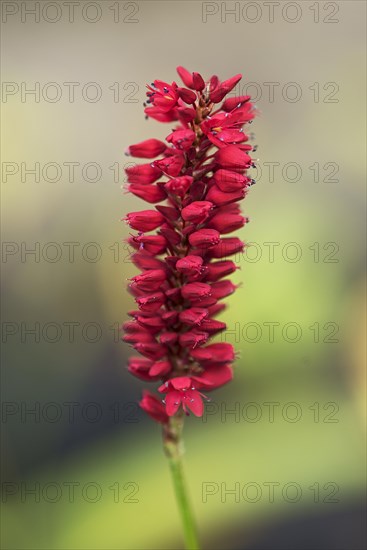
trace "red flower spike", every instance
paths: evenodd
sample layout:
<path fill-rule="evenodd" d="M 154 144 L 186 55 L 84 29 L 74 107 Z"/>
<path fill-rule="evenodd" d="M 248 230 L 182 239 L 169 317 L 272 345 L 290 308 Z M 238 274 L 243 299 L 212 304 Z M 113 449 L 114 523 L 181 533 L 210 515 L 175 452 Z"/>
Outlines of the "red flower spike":
<path fill-rule="evenodd" d="M 202 390 L 210 391 L 230 381 L 233 376 L 232 362 L 236 359 L 233 345 L 226 343 L 209 343 L 212 337 L 226 329 L 226 324 L 213 318 L 225 309 L 224 299 L 238 288 L 227 277 L 237 270 L 236 262 L 226 258 L 242 253 L 245 245 L 239 238 L 224 236 L 244 226 L 249 220 L 241 214 L 239 203 L 246 195 L 253 181 L 247 171 L 253 166 L 249 136 L 244 127 L 257 115 L 248 95 L 226 98 L 240 80 L 240 74 L 221 82 L 215 74 L 206 81 L 198 72 L 191 72 L 179 65 L 177 71 L 184 85 L 156 80 L 148 86 L 146 115 L 160 122 L 176 122 L 165 141 L 152 138 L 130 146 L 125 153 L 135 157 L 156 160 L 127 168 L 128 191 L 149 204 L 164 203 L 151 210 L 143 210 L 128 214 L 125 219 L 130 227 L 138 232 L 126 240 L 135 251 L 131 259 L 141 272 L 130 280 L 129 289 L 139 308 L 129 313 L 132 319 L 123 325 L 124 339 L 142 356 L 130 358 L 128 369 L 133 375 L 147 382 L 161 380 L 159 394 L 165 394 L 163 402 L 151 393 L 145 392 L 139 405 L 156 421 L 165 424 L 182 408 L 185 413 L 201 416 L 204 410 Z"/>

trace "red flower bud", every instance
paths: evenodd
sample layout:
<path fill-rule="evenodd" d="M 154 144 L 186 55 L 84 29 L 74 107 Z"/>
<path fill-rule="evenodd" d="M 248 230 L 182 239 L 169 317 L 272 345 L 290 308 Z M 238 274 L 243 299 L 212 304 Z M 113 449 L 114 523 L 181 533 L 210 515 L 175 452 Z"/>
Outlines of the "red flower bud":
<path fill-rule="evenodd" d="M 140 309 L 145 312 L 155 313 L 164 303 L 165 301 L 165 295 L 161 292 L 154 293 L 139 297 L 136 300 Z"/>
<path fill-rule="evenodd" d="M 139 378 L 143 380 L 150 381 L 154 379 L 149 373 L 150 369 L 153 365 L 153 361 L 145 358 L 135 357 L 130 357 L 128 361 L 129 361 L 128 369 L 130 373 Z"/>
<path fill-rule="evenodd" d="M 158 168 L 162 171 L 170 176 L 174 177 L 179 175 L 182 167 L 185 161 L 185 160 L 182 154 L 175 154 L 160 160 L 154 161 L 153 165 Z"/>
<path fill-rule="evenodd" d="M 243 96 L 235 97 L 231 98 L 227 98 L 222 105 L 221 108 L 224 111 L 229 112 L 236 108 L 237 108 L 248 102 L 251 98 L 251 96 L 247 95 Z"/>
<path fill-rule="evenodd" d="M 150 331 L 152 334 L 156 334 L 156 333 L 161 331 L 165 326 L 165 323 L 163 319 L 159 316 L 153 316 L 151 315 L 146 317 L 142 314 L 140 315 L 138 314 L 136 318 L 139 324 Z"/>
<path fill-rule="evenodd" d="M 180 335 L 179 340 L 181 346 L 186 347 L 193 349 L 200 345 L 206 343 L 209 337 L 209 333 L 195 330 L 191 330 Z"/>
<path fill-rule="evenodd" d="M 134 344 L 134 348 L 140 353 L 146 357 L 154 360 L 159 359 L 166 355 L 166 348 L 162 345 L 158 343 L 154 342 L 138 342 Z"/>
<path fill-rule="evenodd" d="M 166 198 L 166 194 L 164 190 L 156 185 L 132 184 L 128 186 L 128 190 L 138 197 L 144 200 L 149 203 L 154 204 L 160 202 Z"/>
<path fill-rule="evenodd" d="M 168 112 L 164 112 L 158 107 L 147 107 L 144 111 L 147 117 L 153 118 L 154 119 L 160 122 L 171 122 L 177 120 L 177 114 L 176 110 L 172 110 Z"/>
<path fill-rule="evenodd" d="M 195 248 L 209 248 L 216 245 L 220 242 L 220 236 L 219 232 L 213 229 L 200 229 L 189 236 L 189 244 Z"/>
<path fill-rule="evenodd" d="M 208 218 L 210 213 L 213 208 L 213 204 L 208 201 L 194 201 L 187 206 L 183 208 L 181 213 L 182 217 L 185 221 L 189 221 L 198 224 L 202 223 Z"/>
<path fill-rule="evenodd" d="M 205 364 L 209 362 L 221 363 L 225 363 L 232 362 L 235 358 L 233 346 L 228 343 L 214 343 L 202 348 L 195 349 L 192 353 L 192 357 L 201 363 Z"/>
<path fill-rule="evenodd" d="M 169 135 L 166 139 L 169 143 L 171 143 L 176 147 L 181 150 L 186 151 L 191 147 L 196 137 L 195 132 L 186 128 L 185 130 L 176 130 Z M 177 174 L 171 174 L 174 175 L 179 175 Z"/>
<path fill-rule="evenodd" d="M 161 344 L 166 345 L 172 345 L 177 342 L 178 336 L 177 332 L 171 331 L 165 331 L 160 334 L 159 340 Z"/>
<path fill-rule="evenodd" d="M 169 418 L 165 410 L 165 408 L 161 401 L 159 400 L 152 394 L 150 392 L 144 391 L 142 400 L 139 403 L 140 407 L 152 417 L 156 421 L 164 424 L 168 422 Z"/>
<path fill-rule="evenodd" d="M 250 167 L 252 161 L 251 157 L 234 145 L 227 145 L 229 146 L 219 149 L 215 155 L 216 161 L 221 167 L 229 170 L 240 171 Z"/>
<path fill-rule="evenodd" d="M 162 285 L 162 284 L 166 279 L 166 271 L 159 269 L 157 270 L 150 270 L 140 275 L 136 276 L 132 279 L 133 283 L 140 290 L 148 292 L 152 292 L 159 289 Z"/>
<path fill-rule="evenodd" d="M 125 333 L 122 339 L 125 342 L 134 345 L 140 342 L 141 343 L 145 342 L 150 343 L 154 342 L 154 340 L 152 334 L 148 331 L 140 329 L 142 330 L 139 332 L 129 332 Z"/>
<path fill-rule="evenodd" d="M 204 270 L 203 267 L 203 259 L 199 256 L 189 255 L 177 261 L 176 265 L 176 269 L 181 273 L 189 277 L 194 277 L 202 274 Z"/>
<path fill-rule="evenodd" d="M 134 229 L 140 231 L 144 232 L 153 230 L 159 227 L 164 221 L 164 217 L 159 212 L 152 210 L 144 210 L 144 211 L 129 213 L 126 218 L 128 225 Z"/>
<path fill-rule="evenodd" d="M 244 188 L 250 184 L 251 179 L 238 173 L 223 169 L 218 169 L 214 174 L 214 178 L 215 182 L 222 192 L 234 192 Z"/>
<path fill-rule="evenodd" d="M 165 189 L 168 193 L 176 195 L 182 198 L 187 192 L 193 182 L 193 178 L 190 176 L 183 176 L 172 179 L 165 184 Z"/>
<path fill-rule="evenodd" d="M 199 326 L 203 320 L 207 318 L 209 313 L 207 309 L 199 308 L 194 308 L 185 309 L 179 314 L 179 318 L 181 322 L 190 326 Z"/>
<path fill-rule="evenodd" d="M 210 220 L 208 226 L 216 230 L 222 234 L 227 234 L 232 232 L 243 227 L 248 221 L 249 219 L 237 214 L 233 214 L 219 213 Z"/>
<path fill-rule="evenodd" d="M 233 202 L 238 201 L 244 198 L 246 191 L 243 189 L 233 192 L 224 192 L 219 189 L 215 184 L 209 190 L 207 194 L 207 199 L 208 199 L 217 206 L 224 206 Z"/>
<path fill-rule="evenodd" d="M 192 379 L 195 384 L 196 388 L 200 389 L 204 389 L 206 391 L 210 390 L 215 389 L 222 386 L 232 380 L 233 376 L 233 371 L 231 367 L 226 364 L 221 365 L 212 366 L 207 370 L 199 377 L 193 377 Z"/>
<path fill-rule="evenodd" d="M 147 235 L 143 234 L 138 236 L 134 236 L 129 242 L 140 250 L 156 255 L 163 253 L 167 247 L 167 242 L 164 236 L 160 235 Z M 157 264 L 158 260 L 154 260 L 150 259 L 149 262 L 150 268 L 148 265 L 148 260 L 145 260 L 145 264 L 147 266 L 142 269 L 161 268 L 161 264 Z"/>
<path fill-rule="evenodd" d="M 223 238 L 219 244 L 211 248 L 208 252 L 211 258 L 223 258 L 243 251 L 245 245 L 239 238 L 235 237 L 231 238 Z"/>
<path fill-rule="evenodd" d="M 149 184 L 153 183 L 161 176 L 162 172 L 160 169 L 150 164 L 143 164 L 126 168 L 126 173 L 128 177 L 128 182 L 136 184 Z"/>
<path fill-rule="evenodd" d="M 205 319 L 201 325 L 201 329 L 206 332 L 212 335 L 212 334 L 216 334 L 226 329 L 227 327 L 226 323 L 217 320 L 211 319 Z"/>
<path fill-rule="evenodd" d="M 215 103 L 219 103 L 236 85 L 242 78 L 241 73 L 229 79 L 224 81 L 217 86 L 210 94 L 210 100 Z"/>
<path fill-rule="evenodd" d="M 197 98 L 196 94 L 190 90 L 186 88 L 178 88 L 177 91 L 180 97 L 185 103 L 190 104 L 194 104 Z"/>
<path fill-rule="evenodd" d="M 211 317 L 217 315 L 225 310 L 227 306 L 223 303 L 219 303 L 219 302 L 214 305 L 209 307 L 208 308 L 209 316 Z"/>
<path fill-rule="evenodd" d="M 188 70 L 181 66 L 178 66 L 176 70 L 184 83 L 188 88 L 193 88 L 193 75 Z"/>
<path fill-rule="evenodd" d="M 129 363 L 128 370 L 137 377 L 147 381 L 153 381 L 158 379 L 168 374 L 172 370 L 172 366 L 169 362 L 164 360 L 158 361 L 153 361 L 147 358 L 133 357 L 129 358 Z"/>
<path fill-rule="evenodd" d="M 134 145 L 129 145 L 131 146 L 127 149 L 127 153 L 135 157 L 142 158 L 154 158 L 159 155 L 163 153 L 167 148 L 166 144 L 159 140 L 155 139 L 149 139 Z"/>
<path fill-rule="evenodd" d="M 132 255 L 131 254 L 131 259 L 135 266 L 142 270 L 155 269 L 165 268 L 166 267 L 164 263 L 156 258 L 152 257 L 149 253 L 147 255 L 146 250 L 142 252 L 138 252 Z"/>
<path fill-rule="evenodd" d="M 205 83 L 202 77 L 199 73 L 195 72 L 193 72 L 192 78 L 193 82 L 193 86 L 195 90 L 200 91 L 202 91 L 205 87 Z"/>
<path fill-rule="evenodd" d="M 222 261 L 213 262 L 208 265 L 208 267 L 205 279 L 209 281 L 215 282 L 222 277 L 226 276 L 236 271 L 237 267 L 233 261 L 227 260 Z"/>
<path fill-rule="evenodd" d="M 229 280 L 226 280 L 222 281 L 216 282 L 211 285 L 212 291 L 212 296 L 216 298 L 217 299 L 221 299 L 227 296 L 232 294 L 236 289 L 237 287 Z"/>
<path fill-rule="evenodd" d="M 178 312 L 176 311 L 166 311 L 161 314 L 162 318 L 168 326 L 175 324 L 176 321 L 178 316 Z"/>
<path fill-rule="evenodd" d="M 177 109 L 177 115 L 180 121 L 184 124 L 188 124 L 193 121 L 196 117 L 196 112 L 193 108 L 179 107 Z"/>
<path fill-rule="evenodd" d="M 182 287 L 181 292 L 184 299 L 191 300 L 200 300 L 211 295 L 211 286 L 205 283 L 194 282 L 196 283 L 189 283 L 183 286 Z"/>
<path fill-rule="evenodd" d="M 150 376 L 156 376 L 161 377 L 167 375 L 172 370 L 172 366 L 170 362 L 169 361 L 161 360 L 162 361 L 158 361 L 154 362 L 149 371 Z"/>

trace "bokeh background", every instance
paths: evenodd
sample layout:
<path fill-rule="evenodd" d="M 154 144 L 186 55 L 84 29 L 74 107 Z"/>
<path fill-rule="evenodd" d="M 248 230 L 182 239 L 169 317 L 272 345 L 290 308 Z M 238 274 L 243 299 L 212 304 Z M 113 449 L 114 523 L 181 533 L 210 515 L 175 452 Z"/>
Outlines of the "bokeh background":
<path fill-rule="evenodd" d="M 124 241 L 129 231 L 120 220 L 127 212 L 144 208 L 144 203 L 124 193 L 125 147 L 149 137 L 166 137 L 171 127 L 143 119 L 144 84 L 157 78 L 172 82 L 177 65 L 225 79 L 241 71 L 244 76 L 239 92 L 255 94 L 260 112 L 252 127 L 258 147 L 258 181 L 243 205 L 252 221 L 240 235 L 253 246 L 238 261 L 241 268 L 234 278 L 241 286 L 223 317 L 230 331 L 223 336 L 239 349 L 234 383 L 212 394 L 204 419 L 188 418 L 185 429 L 186 471 L 204 548 L 354 550 L 363 548 L 365 478 L 364 396 L 365 278 L 364 106 L 365 90 L 365 3 L 360 1 L 270 3 L 176 1 L 80 2 L 72 9 L 60 2 L 3 2 L 2 44 L 2 270 L 3 407 L 2 412 L 2 547 L 8 549 L 131 549 L 182 548 L 181 529 L 158 427 L 135 406 L 144 384 L 127 374 L 126 363 L 131 348 L 120 341 L 117 329 L 134 303 L 125 290 L 127 278 L 136 273 Z M 39 162 L 40 176 L 28 173 Z M 269 484 L 274 487 L 274 498 L 269 498 Z M 269 338 L 269 326 L 274 326 L 274 338 Z"/>

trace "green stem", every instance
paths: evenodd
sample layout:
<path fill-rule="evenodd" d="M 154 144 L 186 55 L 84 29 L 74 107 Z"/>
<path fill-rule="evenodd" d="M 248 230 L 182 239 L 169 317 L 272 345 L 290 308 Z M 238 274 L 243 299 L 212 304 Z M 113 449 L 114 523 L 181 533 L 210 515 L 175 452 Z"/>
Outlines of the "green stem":
<path fill-rule="evenodd" d="M 189 500 L 186 482 L 183 469 L 183 453 L 182 432 L 184 419 L 182 415 L 171 417 L 168 425 L 164 425 L 163 438 L 165 454 L 168 458 L 172 476 L 176 498 L 183 526 L 184 533 L 185 545 L 187 550 L 200 550 L 196 528 L 191 505 Z"/>

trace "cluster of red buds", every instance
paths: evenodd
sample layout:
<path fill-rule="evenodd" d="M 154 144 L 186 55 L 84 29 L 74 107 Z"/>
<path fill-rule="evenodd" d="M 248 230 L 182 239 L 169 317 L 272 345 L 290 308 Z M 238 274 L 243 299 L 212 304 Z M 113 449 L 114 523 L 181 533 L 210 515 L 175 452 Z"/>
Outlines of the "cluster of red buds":
<path fill-rule="evenodd" d="M 132 319 L 124 324 L 124 340 L 132 345 L 141 356 L 129 358 L 129 371 L 142 380 L 151 382 L 162 381 L 158 389 L 161 399 L 146 391 L 139 405 L 156 421 L 166 423 L 181 407 L 187 415 L 190 410 L 197 416 L 203 415 L 203 393 L 222 386 L 233 378 L 232 364 L 235 358 L 234 346 L 225 342 L 207 344 L 208 340 L 226 329 L 226 324 L 214 318 L 226 308 L 221 300 L 235 291 L 236 287 L 227 277 L 237 269 L 236 263 L 226 258 L 243 250 L 244 244 L 239 238 L 223 236 L 246 225 L 248 218 L 242 216 L 238 202 L 245 197 L 248 189 L 255 182 L 246 173 L 254 165 L 249 153 L 253 149 L 242 127 L 254 119 L 255 111 L 249 96 L 225 98 L 242 78 L 240 74 L 222 82 L 214 75 L 206 83 L 199 73 L 190 73 L 181 66 L 176 69 L 185 87 L 156 80 L 148 86 L 146 116 L 161 122 L 178 122 L 164 143 L 154 138 L 129 146 L 126 154 L 139 158 L 153 159 L 160 155 L 160 159 L 127 168 L 128 190 L 148 203 L 158 205 L 153 209 L 130 213 L 125 218 L 129 226 L 138 232 L 127 240 L 135 252 L 131 259 L 142 272 L 131 280 L 129 288 L 139 308 L 128 313 Z"/>

